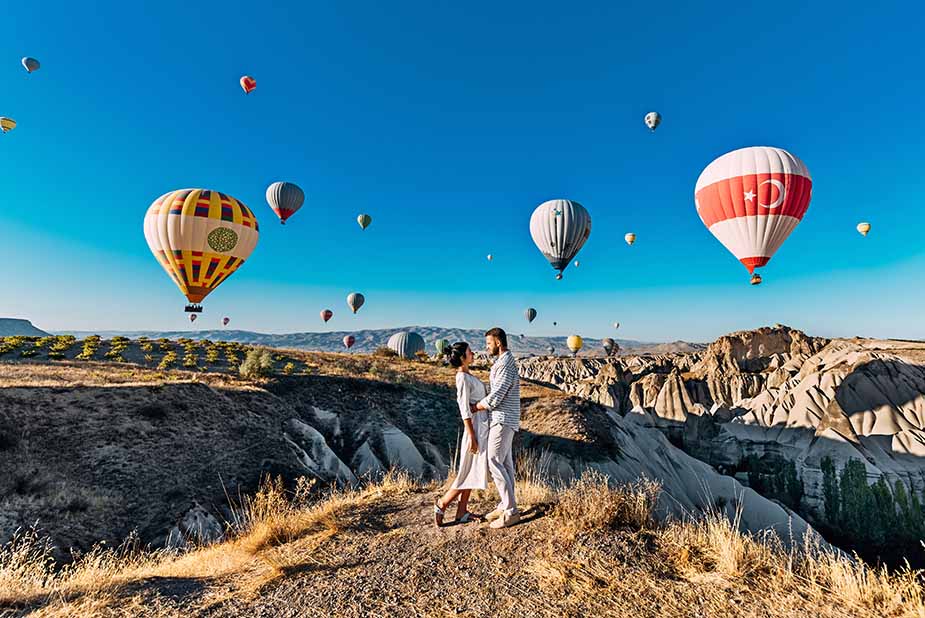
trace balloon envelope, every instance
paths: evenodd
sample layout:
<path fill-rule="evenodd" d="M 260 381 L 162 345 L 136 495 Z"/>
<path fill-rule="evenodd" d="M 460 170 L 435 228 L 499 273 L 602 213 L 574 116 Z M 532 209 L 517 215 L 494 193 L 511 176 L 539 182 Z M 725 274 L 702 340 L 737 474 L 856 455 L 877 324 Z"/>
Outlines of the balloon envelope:
<path fill-rule="evenodd" d="M 532 322 L 536 317 L 537 313 L 536 309 L 531 307 L 532 308 L 527 308 L 525 311 L 525 316 L 528 321 L 528 322 Z"/>
<path fill-rule="evenodd" d="M 609 337 L 602 339 L 602 345 L 606 353 L 609 355 L 613 353 L 614 349 L 617 344 L 613 339 Z"/>
<path fill-rule="evenodd" d="M 222 321 L 223 326 L 227 326 L 230 322 L 230 318 L 228 317 L 224 317 Z"/>
<path fill-rule="evenodd" d="M 304 193 L 302 189 L 293 183 L 287 182 L 274 182 L 267 188 L 266 195 L 267 202 L 283 223 L 297 211 L 300 209 L 304 202 Z"/>
<path fill-rule="evenodd" d="M 39 61 L 33 58 L 29 57 L 24 57 L 21 62 L 24 68 L 30 73 L 35 71 L 39 69 L 41 65 Z"/>
<path fill-rule="evenodd" d="M 256 81 L 252 76 L 245 75 L 240 78 L 239 82 L 246 95 L 252 91 L 256 88 Z"/>
<path fill-rule="evenodd" d="M 567 340 L 567 346 L 573 354 L 578 352 L 583 346 L 583 340 L 580 336 L 576 335 L 570 335 Z"/>
<path fill-rule="evenodd" d="M 6 133 L 14 129 L 17 125 L 16 121 L 11 118 L 4 117 L 0 117 L 0 130 L 2 133 Z"/>
<path fill-rule="evenodd" d="M 152 203 L 145 216 L 144 225 L 145 237 L 152 253 L 190 303 L 199 303 L 238 269 L 250 255 L 256 246 L 260 234 L 257 219 L 248 207 L 229 195 L 206 189 L 183 189 L 164 194 Z"/>
<path fill-rule="evenodd" d="M 361 228 L 365 230 L 372 222 L 372 217 L 367 214 L 361 214 L 357 217 L 357 221 Z"/>
<path fill-rule="evenodd" d="M 661 117 L 659 113 L 654 111 L 646 114 L 644 121 L 646 125 L 650 130 L 654 131 L 659 125 L 661 121 Z"/>
<path fill-rule="evenodd" d="M 435 341 L 435 347 L 437 351 L 440 355 L 444 355 L 449 349 L 450 345 L 448 340 L 444 338 L 440 338 Z"/>
<path fill-rule="evenodd" d="M 629 246 L 633 245 L 636 239 L 636 234 L 634 233 L 627 233 L 624 237 L 625 241 Z"/>
<path fill-rule="evenodd" d="M 763 146 L 739 149 L 720 156 L 705 168 L 698 179 L 695 188 L 695 203 L 698 214 L 706 227 L 746 268 L 750 274 L 767 263 L 804 216 L 810 203 L 812 188 L 812 181 L 806 165 L 796 157 L 783 149 Z"/>
<path fill-rule="evenodd" d="M 350 293 L 347 297 L 347 304 L 351 309 L 354 314 L 362 307 L 365 302 L 365 298 L 363 294 L 354 292 L 355 293 Z"/>
<path fill-rule="evenodd" d="M 535 209 L 530 218 L 530 234 L 536 246 L 560 275 L 588 239 L 591 229 L 591 219 L 587 210 L 579 202 L 563 199 L 546 201 Z"/>
<path fill-rule="evenodd" d="M 329 309 L 325 309 L 320 311 L 320 315 L 324 323 L 330 320 L 333 315 L 333 311 Z"/>
<path fill-rule="evenodd" d="M 871 228 L 870 224 L 866 222 L 863 222 L 858 224 L 856 228 L 858 232 L 864 236 L 868 234 Z"/>
<path fill-rule="evenodd" d="M 392 335 L 388 341 L 387 346 L 398 354 L 400 357 L 408 359 L 414 358 L 417 352 L 423 351 L 425 347 L 424 339 L 418 334 L 414 332 L 402 331 Z"/>
<path fill-rule="evenodd" d="M 615 329 L 619 329 L 620 325 L 620 323 L 618 322 L 614 322 L 613 326 Z"/>
<path fill-rule="evenodd" d="M 194 313 L 191 313 L 189 316 L 189 320 L 191 323 L 196 321 L 197 317 L 198 319 L 198 314 Z"/>
<path fill-rule="evenodd" d="M 348 335 L 343 338 L 343 343 L 346 349 L 350 348 L 354 345 L 355 341 L 355 337 L 351 335 Z"/>

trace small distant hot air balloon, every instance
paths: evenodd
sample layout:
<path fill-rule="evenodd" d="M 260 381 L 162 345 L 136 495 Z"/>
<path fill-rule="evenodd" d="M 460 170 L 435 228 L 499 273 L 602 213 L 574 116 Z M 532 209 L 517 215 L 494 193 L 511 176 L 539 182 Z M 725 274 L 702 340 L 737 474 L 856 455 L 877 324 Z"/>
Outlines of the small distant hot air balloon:
<path fill-rule="evenodd" d="M 636 238 L 636 234 L 631 232 L 632 233 L 629 233 L 625 234 L 624 238 L 626 243 L 631 246 L 635 243 Z"/>
<path fill-rule="evenodd" d="M 365 297 L 360 293 L 355 292 L 351 293 L 347 296 L 347 304 L 355 315 L 365 302 Z"/>
<path fill-rule="evenodd" d="M 783 149 L 763 146 L 743 148 L 722 155 L 708 165 L 701 174 L 695 186 L 695 203 L 698 214 L 706 227 L 746 268 L 751 275 L 756 269 L 765 266 L 806 213 L 811 200 L 812 182 L 807 166 L 796 157 Z"/>
<path fill-rule="evenodd" d="M 363 231 L 370 225 L 372 221 L 372 217 L 367 214 L 361 214 L 357 217 L 357 221 Z"/>
<path fill-rule="evenodd" d="M 857 225 L 856 228 L 861 235 L 866 237 L 869 232 L 871 228 L 870 224 L 866 222 L 862 222 Z"/>
<path fill-rule="evenodd" d="M 322 319 L 325 323 L 329 321 L 333 316 L 333 311 L 329 309 L 326 309 L 319 312 Z"/>
<path fill-rule="evenodd" d="M 355 341 L 355 337 L 351 335 L 348 335 L 343 338 L 343 344 L 345 348 L 345 349 L 349 349 L 354 345 Z"/>
<path fill-rule="evenodd" d="M 762 283 L 762 279 L 760 274 L 758 273 L 754 273 L 751 278 L 750 281 L 751 285 L 758 285 Z"/>
<path fill-rule="evenodd" d="M 258 221 L 248 207 L 229 195 L 206 189 L 183 189 L 165 194 L 154 201 L 147 211 L 144 222 L 144 234 L 152 253 L 191 304 L 186 307 L 187 312 L 201 312 L 201 301 L 237 270 L 250 255 L 257 243 L 259 235 Z"/>
<path fill-rule="evenodd" d="M 5 134 L 15 128 L 17 125 L 16 121 L 11 118 L 4 117 L 0 117 L 0 131 Z"/>
<path fill-rule="evenodd" d="M 403 331 L 394 334 L 390 337 L 387 343 L 387 347 L 393 350 L 402 358 L 411 359 L 415 357 L 416 353 L 425 350 L 425 341 L 418 333 Z"/>
<path fill-rule="evenodd" d="M 444 356 L 446 354 L 450 347 L 449 341 L 444 338 L 440 338 L 435 341 L 435 347 L 437 351 L 440 356 Z"/>
<path fill-rule="evenodd" d="M 646 114 L 644 121 L 646 125 L 650 130 L 654 132 L 659 125 L 661 121 L 661 115 L 657 112 L 653 111 Z"/>
<path fill-rule="evenodd" d="M 191 323 L 196 321 L 197 317 L 198 319 L 198 314 L 196 313 L 190 313 L 189 318 L 189 320 Z"/>
<path fill-rule="evenodd" d="M 574 263 L 574 265 L 576 268 L 580 266 L 580 262 L 577 260 L 575 260 Z"/>
<path fill-rule="evenodd" d="M 528 321 L 532 323 L 532 321 L 536 318 L 537 314 L 537 313 L 536 309 L 531 307 L 532 308 L 527 308 L 525 311 L 525 316 Z"/>
<path fill-rule="evenodd" d="M 580 250 L 589 237 L 591 229 L 591 218 L 587 210 L 577 202 L 565 199 L 557 199 L 544 202 L 535 209 L 530 218 L 530 233 L 535 244 L 557 272 L 556 280 L 561 279 L 564 270 Z"/>
<path fill-rule="evenodd" d="M 487 257 L 487 259 L 490 263 L 493 259 L 493 255 L 492 254 L 488 254 Z"/>
<path fill-rule="evenodd" d="M 583 346 L 583 340 L 580 336 L 576 335 L 572 335 L 567 338 L 567 346 L 573 354 L 573 356 L 577 354 Z"/>
<path fill-rule="evenodd" d="M 224 317 L 222 321 L 223 326 L 227 326 L 230 322 L 230 318 L 228 317 Z"/>
<path fill-rule="evenodd" d="M 613 325 L 614 329 L 619 329 L 620 325 L 620 323 L 618 322 L 614 322 Z"/>
<path fill-rule="evenodd" d="M 555 348 L 553 345 L 549 345 L 547 348 L 548 353 L 552 356 L 555 352 Z"/>
<path fill-rule="evenodd" d="M 610 356 L 613 352 L 616 345 L 617 346 L 616 342 L 610 337 L 602 339 L 602 345 L 606 353 Z"/>
<path fill-rule="evenodd" d="M 40 62 L 36 59 L 29 57 L 24 57 L 21 61 L 22 65 L 28 73 L 32 73 L 40 68 Z"/>
<path fill-rule="evenodd" d="M 553 321 L 553 326 L 557 326 L 557 322 L 555 321 Z"/>
<path fill-rule="evenodd" d="M 256 87 L 256 80 L 252 77 L 248 75 L 245 75 L 240 78 L 239 82 L 246 95 L 253 91 Z"/>
<path fill-rule="evenodd" d="M 267 202 L 279 218 L 281 224 L 285 224 L 286 220 L 302 207 L 304 200 L 304 193 L 302 189 L 293 183 L 287 182 L 274 182 L 267 188 L 266 195 Z"/>

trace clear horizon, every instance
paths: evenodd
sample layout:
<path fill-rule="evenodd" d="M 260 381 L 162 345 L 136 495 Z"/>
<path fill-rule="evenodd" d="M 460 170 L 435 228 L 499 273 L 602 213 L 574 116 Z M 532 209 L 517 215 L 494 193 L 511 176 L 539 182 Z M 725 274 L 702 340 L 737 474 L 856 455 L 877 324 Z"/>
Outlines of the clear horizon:
<path fill-rule="evenodd" d="M 291 8 L 208 1 L 195 4 L 167 1 L 152 7 L 101 2 L 92 13 L 65 2 L 5 7 L 9 29 L 0 43 L 1 115 L 17 119 L 17 128 L 1 137 L 0 236 L 0 316 L 26 318 L 42 330 L 214 330 L 226 314 L 233 329 L 277 333 L 384 328 L 397 324 L 455 324 L 542 336 L 616 337 L 649 342 L 709 342 L 729 332 L 782 323 L 818 336 L 925 339 L 921 195 L 925 194 L 922 86 L 913 80 L 925 58 L 916 42 L 923 7 L 862 6 L 832 17 L 830 7 L 779 4 L 786 18 L 770 19 L 764 6 L 667 4 L 654 20 L 650 8 L 541 3 L 451 5 L 318 2 Z M 805 161 L 813 178 L 813 200 L 802 222 L 764 269 L 762 286 L 750 287 L 746 270 L 705 229 L 694 210 L 693 191 L 698 174 L 717 156 L 739 147 L 767 144 L 785 148 Z M 251 207 L 260 221 L 260 241 L 246 264 L 204 301 L 205 312 L 191 328 L 183 309 L 186 301 L 149 252 L 142 231 L 143 214 L 157 196 L 186 186 L 223 190 Z M 559 196 L 580 201 L 593 217 L 591 237 L 561 282 L 529 238 L 528 220 L 537 204 Z M 265 187 L 278 179 L 296 182 L 306 193 L 305 206 L 281 227 L 265 202 Z M 352 316 L 344 300 L 351 290 L 365 293 L 366 305 Z M 651 134 L 642 122 L 648 111 L 660 111 L 663 124 Z M 237 82 L 243 73 L 255 76 L 258 89 L 245 96 Z M 42 69 L 28 75 L 19 63 L 24 55 L 41 60 Z M 354 220 L 361 211 L 373 216 L 373 224 L 363 232 Z M 866 239 L 854 230 L 860 220 L 874 225 Z M 322 326 L 318 311 L 333 308 L 334 320 Z M 528 305 L 540 312 L 532 325 L 522 317 Z M 639 237 L 631 248 L 622 239 L 629 230 Z"/>

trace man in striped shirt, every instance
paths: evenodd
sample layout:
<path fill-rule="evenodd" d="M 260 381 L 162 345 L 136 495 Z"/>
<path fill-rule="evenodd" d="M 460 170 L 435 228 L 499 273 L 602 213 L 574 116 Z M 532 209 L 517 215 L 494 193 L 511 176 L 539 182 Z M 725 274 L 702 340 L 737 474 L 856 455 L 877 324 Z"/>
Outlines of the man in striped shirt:
<path fill-rule="evenodd" d="M 490 355 L 497 357 L 490 372 L 490 393 L 474 407 L 477 411 L 490 411 L 490 429 L 487 448 L 489 469 L 501 499 L 497 508 L 486 516 L 492 528 L 504 528 L 518 523 L 520 519 L 515 496 L 515 475 L 512 451 L 512 440 L 520 425 L 520 393 L 518 368 L 512 353 L 508 350 L 506 333 L 500 328 L 495 327 L 486 332 L 486 347 Z"/>

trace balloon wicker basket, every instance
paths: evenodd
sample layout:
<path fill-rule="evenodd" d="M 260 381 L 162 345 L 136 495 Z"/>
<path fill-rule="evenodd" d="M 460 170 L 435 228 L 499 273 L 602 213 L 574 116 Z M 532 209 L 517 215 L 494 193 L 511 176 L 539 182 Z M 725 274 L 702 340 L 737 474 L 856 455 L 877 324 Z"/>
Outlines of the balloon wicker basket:
<path fill-rule="evenodd" d="M 201 305 L 195 304 L 190 304 L 185 307 L 185 312 L 190 313 L 202 313 L 203 310 Z"/>

